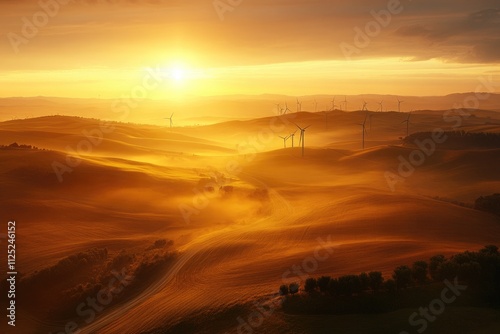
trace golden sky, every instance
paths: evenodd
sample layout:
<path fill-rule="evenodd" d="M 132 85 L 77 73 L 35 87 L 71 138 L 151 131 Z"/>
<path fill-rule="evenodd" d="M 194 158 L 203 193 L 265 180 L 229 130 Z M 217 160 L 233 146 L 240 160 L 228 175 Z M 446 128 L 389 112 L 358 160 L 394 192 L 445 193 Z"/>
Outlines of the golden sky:
<path fill-rule="evenodd" d="M 47 9 L 42 9 L 38 1 L 2 0 L 0 4 L 0 32 L 3 37 L 0 44 L 0 96 L 118 97 L 141 85 L 150 68 L 160 77 L 159 86 L 148 91 L 148 97 L 161 99 L 181 95 L 276 94 L 299 95 L 324 94 L 363 94 L 444 95 L 449 93 L 475 91 L 478 77 L 492 75 L 494 79 L 500 78 L 500 6 L 499 0 L 422 0 L 416 1 L 380 0 L 277 0 L 273 1 L 255 0 L 41 0 Z"/>

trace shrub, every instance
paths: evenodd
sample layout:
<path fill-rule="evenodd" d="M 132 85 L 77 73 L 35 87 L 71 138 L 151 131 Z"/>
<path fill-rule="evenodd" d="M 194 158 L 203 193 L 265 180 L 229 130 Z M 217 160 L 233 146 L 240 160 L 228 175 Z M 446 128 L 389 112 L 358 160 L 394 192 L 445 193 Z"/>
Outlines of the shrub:
<path fill-rule="evenodd" d="M 279 289 L 280 296 L 281 295 L 287 295 L 289 294 L 289 290 L 287 285 L 281 285 Z"/>
<path fill-rule="evenodd" d="M 297 283 L 292 283 L 290 284 L 289 285 L 289 293 L 293 295 L 294 294 L 298 292 L 299 290 L 299 284 Z"/>
<path fill-rule="evenodd" d="M 477 199 L 476 199 L 474 207 L 475 209 L 483 211 L 492 213 L 496 215 L 500 215 L 500 194 L 498 193 L 488 196 L 482 196 Z"/>

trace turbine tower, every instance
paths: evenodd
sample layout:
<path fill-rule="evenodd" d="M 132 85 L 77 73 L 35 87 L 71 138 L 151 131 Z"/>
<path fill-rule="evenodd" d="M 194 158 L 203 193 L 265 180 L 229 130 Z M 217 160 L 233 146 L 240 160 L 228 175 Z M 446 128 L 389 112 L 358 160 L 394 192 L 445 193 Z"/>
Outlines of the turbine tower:
<path fill-rule="evenodd" d="M 332 109 L 330 110 L 335 110 L 336 105 L 335 104 L 335 98 L 337 97 L 334 96 L 331 102 L 332 102 Z"/>
<path fill-rule="evenodd" d="M 364 121 L 358 125 L 362 126 L 362 149 L 366 148 L 365 147 L 365 142 L 366 126 L 366 122 L 368 117 L 368 113 L 367 112 Z"/>
<path fill-rule="evenodd" d="M 286 148 L 286 142 L 290 136 L 284 136 L 286 137 L 280 136 L 279 137 L 283 139 L 284 143 L 284 148 Z"/>
<path fill-rule="evenodd" d="M 397 98 L 398 102 L 398 112 L 401 112 L 401 103 L 405 102 L 398 99 L 400 98 Z"/>
<path fill-rule="evenodd" d="M 300 102 L 298 98 L 297 99 L 297 112 L 301 112 L 302 103 Z"/>
<path fill-rule="evenodd" d="M 172 113 L 170 117 L 164 119 L 168 119 L 169 120 L 170 128 L 174 127 L 173 126 L 173 117 L 174 113 Z"/>
<path fill-rule="evenodd" d="M 405 121 L 401 122 L 401 124 L 406 123 L 407 127 L 407 133 L 406 137 L 410 136 L 409 135 L 409 130 L 410 120 L 412 113 L 411 111 L 408 115 L 407 119 Z"/>
<path fill-rule="evenodd" d="M 291 137 L 292 141 L 292 148 L 294 148 L 294 137 L 296 133 L 298 130 L 297 130 L 288 136 Z"/>
<path fill-rule="evenodd" d="M 382 101 L 379 103 L 380 107 L 380 112 L 383 112 L 383 101 Z"/>
<path fill-rule="evenodd" d="M 285 108 L 286 106 L 284 113 L 285 114 L 289 111 L 291 111 L 288 106 L 286 102 L 285 104 Z"/>
<path fill-rule="evenodd" d="M 348 111 L 348 107 L 346 106 L 348 106 L 347 102 L 347 98 L 345 95 L 345 98 L 343 102 L 345 103 L 345 111 Z"/>
<path fill-rule="evenodd" d="M 278 104 L 274 104 L 277 106 L 277 110 L 278 114 L 281 114 L 281 109 L 282 111 L 281 106 L 278 102 Z"/>
<path fill-rule="evenodd" d="M 310 125 L 306 127 L 302 128 L 298 125 L 294 123 L 301 132 L 300 136 L 299 145 L 301 144 L 302 146 L 302 158 L 304 155 L 305 137 L 305 133 L 306 129 L 310 127 L 312 125 Z"/>

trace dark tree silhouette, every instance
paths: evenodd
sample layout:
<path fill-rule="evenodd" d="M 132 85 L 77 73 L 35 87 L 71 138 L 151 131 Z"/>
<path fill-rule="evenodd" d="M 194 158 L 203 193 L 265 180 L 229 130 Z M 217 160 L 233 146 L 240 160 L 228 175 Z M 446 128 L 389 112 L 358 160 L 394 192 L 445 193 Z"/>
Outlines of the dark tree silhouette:
<path fill-rule="evenodd" d="M 361 292 L 361 282 L 358 275 L 346 275 L 338 278 L 338 282 L 339 294 L 341 295 L 345 295 L 350 296 L 353 294 Z"/>
<path fill-rule="evenodd" d="M 481 248 L 480 253 L 492 255 L 498 255 L 499 253 L 499 248 L 497 246 L 493 245 L 486 245 L 482 250 Z"/>
<path fill-rule="evenodd" d="M 287 285 L 281 285 L 279 289 L 280 296 L 281 295 L 288 295 L 289 291 L 289 289 Z"/>
<path fill-rule="evenodd" d="M 332 278 L 331 278 L 328 285 L 328 290 L 330 295 L 333 296 L 337 296 L 340 294 L 339 283 L 338 279 Z"/>
<path fill-rule="evenodd" d="M 381 287 L 384 281 L 384 279 L 381 272 L 375 271 L 373 271 L 368 274 L 370 282 L 369 284 L 370 288 L 374 291 L 378 291 Z"/>
<path fill-rule="evenodd" d="M 299 290 L 299 284 L 297 283 L 292 283 L 290 284 L 289 285 L 289 293 L 293 295 L 294 294 L 298 292 Z"/>
<path fill-rule="evenodd" d="M 428 266 L 427 262 L 423 261 L 418 261 L 413 264 L 412 269 L 412 279 L 420 284 L 424 284 L 427 280 Z"/>
<path fill-rule="evenodd" d="M 445 279 L 452 280 L 456 277 L 457 277 L 459 272 L 460 266 L 457 262 L 451 261 L 446 261 L 440 265 L 438 270 L 440 279 L 441 280 Z"/>
<path fill-rule="evenodd" d="M 500 194 L 498 193 L 488 196 L 482 196 L 476 199 L 474 207 L 475 209 L 483 211 L 492 213 L 500 216 Z"/>
<path fill-rule="evenodd" d="M 370 280 L 368 274 L 365 272 L 364 272 L 360 274 L 359 277 L 361 288 L 362 291 L 366 290 L 369 288 L 370 284 Z"/>
<path fill-rule="evenodd" d="M 445 257 L 442 255 L 435 255 L 430 258 L 429 271 L 432 280 L 436 281 L 441 280 L 441 277 L 439 271 L 440 266 L 446 261 Z"/>
<path fill-rule="evenodd" d="M 388 292 L 391 293 L 395 292 L 397 287 L 396 284 L 396 282 L 392 279 L 387 279 L 383 284 L 384 289 Z"/>
<path fill-rule="evenodd" d="M 412 273 L 411 269 L 407 266 L 403 265 L 405 266 L 400 266 L 395 269 L 393 274 L 393 278 L 396 283 L 397 290 L 398 289 L 402 289 L 408 287 L 409 285 L 412 281 Z"/>
<path fill-rule="evenodd" d="M 314 278 L 307 278 L 305 282 L 304 289 L 306 292 L 311 293 L 315 291 L 317 287 L 317 280 Z"/>
<path fill-rule="evenodd" d="M 331 278 L 330 276 L 321 276 L 317 281 L 317 285 L 320 291 L 323 292 L 327 292 L 329 288 L 329 285 Z"/>

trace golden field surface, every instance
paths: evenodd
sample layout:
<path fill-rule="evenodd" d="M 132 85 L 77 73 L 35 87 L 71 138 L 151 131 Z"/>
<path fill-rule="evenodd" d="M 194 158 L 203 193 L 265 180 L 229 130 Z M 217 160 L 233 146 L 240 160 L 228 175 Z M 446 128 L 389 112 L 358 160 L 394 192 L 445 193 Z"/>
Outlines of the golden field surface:
<path fill-rule="evenodd" d="M 435 149 L 408 175 L 397 174 L 402 160 L 410 161 L 418 147 L 401 139 L 406 137 L 406 113 L 384 112 L 343 112 L 337 110 L 330 112 L 305 112 L 196 126 L 172 127 L 103 121 L 96 119 L 65 116 L 46 116 L 0 122 L 0 144 L 34 145 L 39 149 L 0 148 L 1 213 L 4 220 L 17 220 L 18 270 L 27 281 L 22 299 L 38 306 L 22 308 L 16 330 L 26 333 L 59 333 L 71 321 L 84 333 L 238 333 L 238 317 L 247 319 L 255 304 L 279 300 L 278 287 L 285 281 L 304 281 L 292 268 L 299 268 L 308 276 L 340 275 L 379 270 L 388 278 L 396 266 L 429 259 L 434 254 L 450 255 L 500 241 L 500 219 L 456 202 L 472 205 L 478 196 L 494 194 L 500 187 L 500 148 L 458 147 L 449 140 L 435 145 Z M 278 309 L 255 329 L 255 333 L 326 333 L 348 331 L 352 333 L 384 333 L 402 331 L 412 310 L 403 310 L 379 316 L 287 316 Z M 422 110 L 411 113 L 410 134 L 437 130 L 500 133 L 500 113 L 475 109 L 467 118 L 457 112 Z M 78 315 L 78 290 L 90 289 L 86 284 L 106 284 L 112 270 L 136 273 L 132 284 L 92 317 Z M 480 318 L 483 325 L 468 329 L 472 333 L 490 333 L 500 325 L 499 311 L 456 308 L 445 315 L 428 333 L 440 333 L 440 321 L 473 323 Z M 96 249 L 106 249 L 106 256 L 72 269 L 56 269 L 60 260 Z M 306 128 L 304 157 L 299 146 L 300 132 L 295 124 Z M 295 132 L 293 148 L 291 137 L 284 149 L 281 137 Z M 362 149 L 362 125 L 365 120 L 365 149 Z M 395 183 L 387 177 L 397 175 Z"/>

